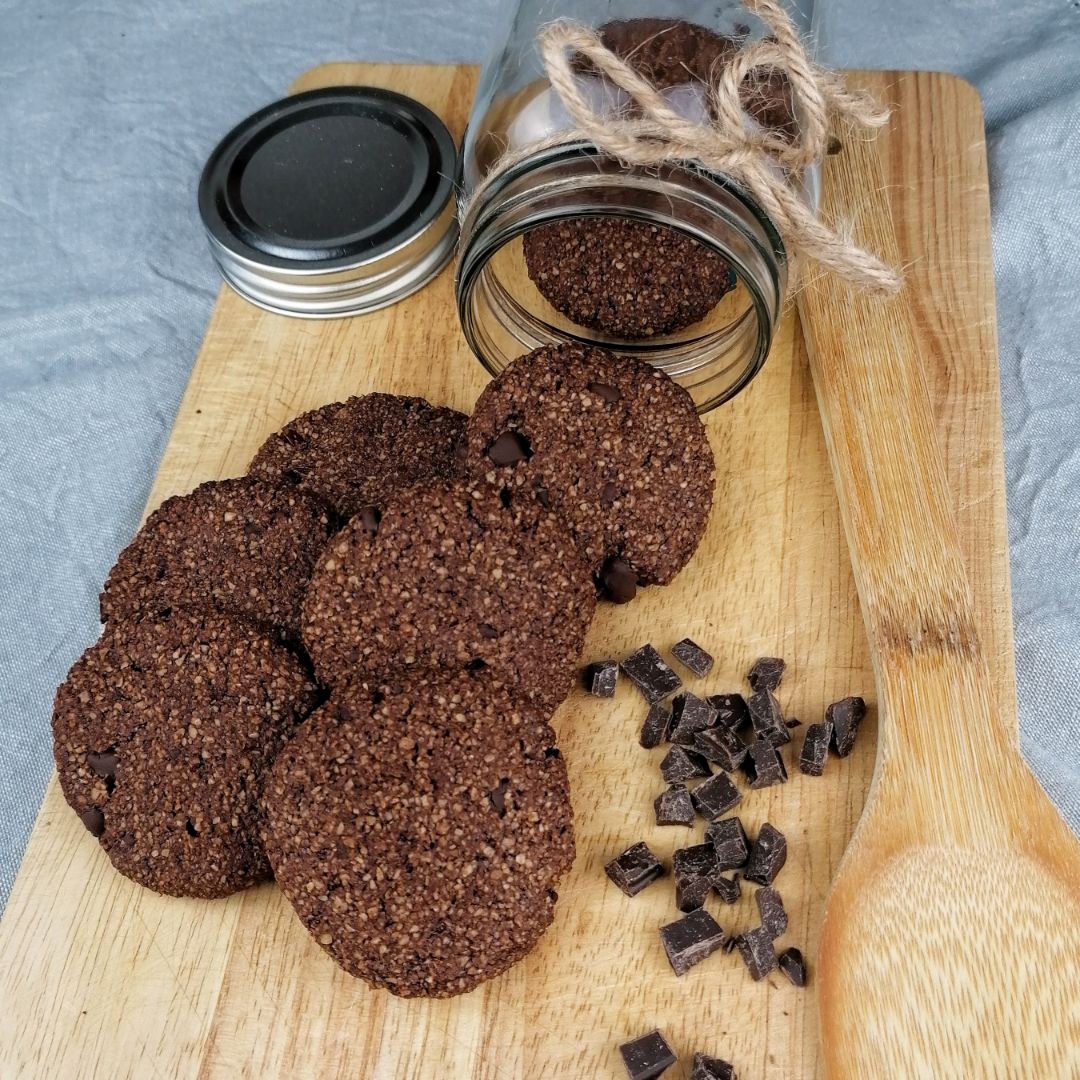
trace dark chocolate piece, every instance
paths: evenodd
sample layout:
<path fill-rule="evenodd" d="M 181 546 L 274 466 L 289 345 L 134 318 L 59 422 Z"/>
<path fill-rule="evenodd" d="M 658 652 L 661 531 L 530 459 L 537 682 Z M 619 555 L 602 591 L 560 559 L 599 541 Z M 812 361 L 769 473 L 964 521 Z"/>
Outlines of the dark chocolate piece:
<path fill-rule="evenodd" d="M 813 776 L 821 776 L 827 761 L 828 751 L 832 736 L 832 726 L 830 722 L 812 724 L 808 727 L 800 754 L 799 763 L 800 770 L 805 774 Z"/>
<path fill-rule="evenodd" d="M 612 404 L 622 400 L 622 393 L 617 387 L 607 384 L 596 382 L 589 382 L 588 387 L 589 391 L 595 394 L 599 397 L 607 404 Z"/>
<path fill-rule="evenodd" d="M 80 819 L 86 828 L 95 838 L 99 838 L 103 835 L 105 827 L 105 820 L 104 815 L 100 808 L 92 806 L 79 814 Z"/>
<path fill-rule="evenodd" d="M 671 711 L 663 702 L 659 701 L 651 705 L 642 726 L 639 742 L 644 749 L 652 749 L 666 741 L 671 731 L 672 719 Z"/>
<path fill-rule="evenodd" d="M 717 712 L 710 704 L 691 692 L 683 692 L 675 697 L 672 703 L 673 730 L 669 739 L 676 744 L 692 747 L 697 733 L 711 727 L 717 721 Z"/>
<path fill-rule="evenodd" d="M 606 559 L 597 576 L 600 592 L 604 599 L 619 605 L 628 603 L 634 599 L 637 592 L 638 578 L 636 573 L 627 561 L 615 556 Z M 603 502 L 606 491 L 600 494 L 603 505 L 610 505 L 610 502 Z"/>
<path fill-rule="evenodd" d="M 756 660 L 748 673 L 747 678 L 753 691 L 769 690 L 774 692 L 780 684 L 786 667 L 784 659 L 777 657 L 762 657 Z"/>
<path fill-rule="evenodd" d="M 706 776 L 711 776 L 711 770 L 706 760 L 699 754 L 679 746 L 672 746 L 663 760 L 660 767 L 664 779 L 670 784 L 678 783 L 695 777 Z"/>
<path fill-rule="evenodd" d="M 752 695 L 747 703 L 755 733 L 759 739 L 764 739 L 776 747 L 791 741 L 779 703 L 771 690 L 763 689 Z"/>
<path fill-rule="evenodd" d="M 672 825 L 692 826 L 695 822 L 695 813 L 690 793 L 683 785 L 676 784 L 670 786 L 653 801 L 657 825 L 663 826 Z"/>
<path fill-rule="evenodd" d="M 712 669 L 714 662 L 712 655 L 698 645 L 690 638 L 684 638 L 673 646 L 671 650 L 673 656 L 688 670 L 698 678 L 705 678 Z"/>
<path fill-rule="evenodd" d="M 532 455 L 531 445 L 527 437 L 519 432 L 509 430 L 500 434 L 488 447 L 487 454 L 492 463 L 498 466 L 504 466 L 513 465 L 529 459 Z"/>
<path fill-rule="evenodd" d="M 747 747 L 736 733 L 726 727 L 714 727 L 695 733 L 693 748 L 708 760 L 716 763 L 727 772 L 733 772 L 741 765 L 747 755 Z"/>
<path fill-rule="evenodd" d="M 589 666 L 587 670 L 587 684 L 589 692 L 596 697 L 605 698 L 613 697 L 616 689 L 618 674 L 618 664 L 613 661 L 602 661 Z"/>
<path fill-rule="evenodd" d="M 860 697 L 850 696 L 828 706 L 826 710 L 826 721 L 832 725 L 832 744 L 838 756 L 844 757 L 851 753 L 858 729 L 866 713 L 865 701 Z"/>
<path fill-rule="evenodd" d="M 760 885 L 771 885 L 786 862 L 787 854 L 787 842 L 783 834 L 766 821 L 762 826 L 751 848 L 743 873 L 745 879 Z"/>
<path fill-rule="evenodd" d="M 719 772 L 698 786 L 692 792 L 693 804 L 698 812 L 709 822 L 715 821 L 741 801 L 742 796 L 729 777 L 724 772 Z"/>
<path fill-rule="evenodd" d="M 737 1080 L 736 1074 L 732 1065 L 726 1061 L 698 1052 L 694 1054 L 693 1065 L 689 1080 Z"/>
<path fill-rule="evenodd" d="M 787 781 L 786 768 L 778 750 L 768 742 L 760 740 L 751 744 L 743 764 L 744 769 L 749 779 L 750 786 L 753 790 L 763 788 Z"/>
<path fill-rule="evenodd" d="M 802 953 L 798 948 L 792 947 L 783 951 L 778 958 L 778 966 L 782 973 L 797 987 L 802 987 L 806 985 L 807 977 L 805 961 Z"/>
<path fill-rule="evenodd" d="M 645 644 L 621 663 L 622 670 L 641 692 L 647 701 L 651 704 L 669 696 L 677 691 L 682 684 L 678 676 L 663 660 L 655 648 L 650 644 Z"/>
<path fill-rule="evenodd" d="M 718 868 L 723 870 L 740 868 L 745 865 L 749 852 L 749 843 L 743 826 L 738 816 L 714 822 L 705 828 L 705 841 L 712 843 L 717 857 Z"/>
<path fill-rule="evenodd" d="M 718 724 L 737 732 L 750 725 L 751 718 L 746 701 L 741 694 L 736 693 L 712 695 L 707 700 L 718 712 Z"/>
<path fill-rule="evenodd" d="M 758 981 L 777 968 L 778 962 L 770 935 L 764 927 L 759 927 L 741 934 L 737 942 L 737 947 L 754 981 Z"/>
<path fill-rule="evenodd" d="M 755 897 L 760 915 L 762 926 L 774 940 L 779 937 L 786 931 L 788 924 L 788 917 L 779 892 L 771 886 L 766 886 L 758 890 Z"/>
<path fill-rule="evenodd" d="M 680 976 L 723 946 L 725 937 L 721 928 L 714 918 L 703 909 L 697 909 L 679 920 L 661 927 L 660 936 L 667 957 L 676 975 Z"/>
<path fill-rule="evenodd" d="M 741 896 L 741 886 L 738 874 L 728 877 L 718 872 L 712 876 L 712 884 L 717 894 L 725 904 L 734 904 Z"/>
<path fill-rule="evenodd" d="M 716 871 L 716 854 L 711 844 L 702 844 L 675 851 L 673 858 L 673 870 L 676 888 L 676 905 L 680 911 L 688 912 L 701 908 L 712 886 L 712 876 Z"/>
<path fill-rule="evenodd" d="M 677 1061 L 677 1057 L 658 1029 L 652 1032 L 619 1046 L 619 1051 L 630 1080 L 654 1080 L 658 1077 Z"/>
<path fill-rule="evenodd" d="M 633 897 L 664 875 L 664 866 L 644 842 L 637 842 L 605 866 L 605 872 L 611 881 L 627 896 Z"/>

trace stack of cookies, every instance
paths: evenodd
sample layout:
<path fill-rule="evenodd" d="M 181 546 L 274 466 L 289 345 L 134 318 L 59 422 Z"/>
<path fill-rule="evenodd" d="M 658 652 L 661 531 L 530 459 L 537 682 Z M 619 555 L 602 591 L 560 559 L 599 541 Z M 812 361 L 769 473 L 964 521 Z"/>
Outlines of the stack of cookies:
<path fill-rule="evenodd" d="M 218 897 L 273 875 L 311 933 L 346 971 L 402 996 L 443 996 L 466 991 L 524 957 L 552 921 L 557 887 L 574 859 L 572 816 L 566 769 L 549 720 L 571 688 L 597 596 L 625 603 L 641 585 L 669 582 L 690 557 L 702 535 L 712 496 L 713 457 L 689 396 L 658 370 L 597 350 L 567 344 L 521 357 L 485 390 L 471 419 L 416 399 L 373 394 L 306 413 L 266 441 L 243 478 L 210 483 L 161 505 L 120 557 L 102 592 L 103 636 L 77 663 L 58 692 L 53 722 L 57 765 L 66 798 L 124 875 L 169 895 Z"/>

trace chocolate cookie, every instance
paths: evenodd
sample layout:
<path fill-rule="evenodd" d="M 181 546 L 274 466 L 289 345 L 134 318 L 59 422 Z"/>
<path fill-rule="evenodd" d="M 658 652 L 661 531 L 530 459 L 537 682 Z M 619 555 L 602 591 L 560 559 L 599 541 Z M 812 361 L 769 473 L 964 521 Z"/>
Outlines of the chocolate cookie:
<path fill-rule="evenodd" d="M 260 839 L 258 801 L 266 768 L 296 725 L 317 703 L 318 691 L 293 655 L 242 623 L 217 615 L 172 612 L 166 619 L 110 622 L 99 641 L 82 655 L 57 691 L 52 722 L 56 763 L 64 797 L 106 851 L 117 870 L 138 883 L 168 896 L 223 897 L 270 876 Z"/>
<path fill-rule="evenodd" d="M 637 584 L 668 583 L 688 561 L 702 537 L 712 501 L 714 470 L 712 450 L 689 394 L 658 369 L 635 360 L 577 344 L 544 347 L 515 360 L 482 392 L 466 430 L 465 465 L 471 472 L 513 492 L 516 503 L 530 494 L 561 515 L 609 599 L 630 600 Z"/>
<path fill-rule="evenodd" d="M 152 614 L 178 606 L 201 611 L 215 611 L 249 620 L 263 630 L 283 630 L 294 637 L 299 627 L 300 608 L 311 570 L 330 533 L 327 509 L 311 494 L 248 477 L 203 483 L 189 494 L 167 499 L 148 519 L 110 572 L 100 599 L 102 621 Z"/>
<path fill-rule="evenodd" d="M 454 469 L 453 451 L 464 427 L 466 417 L 453 409 L 433 406 L 421 398 L 374 393 L 326 405 L 301 415 L 266 440 L 249 466 L 249 473 L 273 481 L 291 481 L 323 498 L 345 520 L 367 507 L 382 505 L 398 492 L 417 483 L 451 476 Z"/>
<path fill-rule="evenodd" d="M 523 251 L 529 276 L 545 299 L 558 311 L 576 323 L 615 338 L 637 340 L 672 333 L 700 321 L 735 285 L 735 276 L 726 262 L 693 238 L 674 229 L 620 217 L 591 217 L 565 220 L 533 229 L 523 237 Z"/>
<path fill-rule="evenodd" d="M 330 685 L 413 666 L 486 667 L 515 691 L 553 708 L 570 692 L 576 677 L 576 664 L 595 605 L 587 567 L 557 517 L 532 500 L 506 505 L 498 489 L 481 482 L 461 480 L 415 487 L 386 506 L 376 531 L 359 515 L 331 541 L 317 565 L 304 603 L 302 637 L 321 680 Z"/>
<path fill-rule="evenodd" d="M 557 885 L 574 860 L 574 839 L 565 765 L 541 712 L 519 703 L 487 673 L 414 673 L 372 695 L 356 687 L 342 688 L 303 725 L 281 753 L 264 787 L 265 845 L 278 883 L 315 940 L 349 973 L 401 996 L 443 997 L 461 993 L 502 972 L 530 951 L 552 920 Z"/>

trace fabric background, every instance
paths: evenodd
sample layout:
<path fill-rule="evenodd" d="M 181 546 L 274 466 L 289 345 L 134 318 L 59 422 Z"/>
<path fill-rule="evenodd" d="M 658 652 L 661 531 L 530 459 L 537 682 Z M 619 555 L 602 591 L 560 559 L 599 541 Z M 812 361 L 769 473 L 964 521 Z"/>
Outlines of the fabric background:
<path fill-rule="evenodd" d="M 49 719 L 54 688 L 97 632 L 96 597 L 109 565 L 135 529 L 219 285 L 196 214 L 194 194 L 201 165 L 219 137 L 237 120 L 280 95 L 299 73 L 329 59 L 476 61 L 486 52 L 496 0 L 193 0 L 180 4 L 152 0 L 0 0 L 0 763 L 0 906 L 7 898 L 51 769 Z M 1080 526 L 1080 0 L 889 0 L 820 0 L 830 61 L 847 66 L 938 69 L 964 74 L 983 94 L 989 139 L 1022 748 L 1074 829 L 1080 829 L 1080 741 L 1077 737 L 1077 690 L 1080 683 Z"/>

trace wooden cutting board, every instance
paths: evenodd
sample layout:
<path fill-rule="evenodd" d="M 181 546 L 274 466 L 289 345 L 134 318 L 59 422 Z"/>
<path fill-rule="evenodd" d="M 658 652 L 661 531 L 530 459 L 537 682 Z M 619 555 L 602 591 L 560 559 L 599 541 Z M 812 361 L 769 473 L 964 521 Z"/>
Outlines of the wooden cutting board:
<path fill-rule="evenodd" d="M 800 991 L 779 977 L 752 984 L 737 955 L 715 955 L 679 980 L 671 975 L 656 930 L 676 915 L 669 882 L 628 900 L 604 879 L 602 864 L 633 841 L 644 839 L 666 858 L 701 834 L 652 824 L 661 750 L 645 752 L 635 744 L 644 704 L 625 684 L 613 704 L 575 694 L 554 719 L 568 762 L 577 817 L 578 857 L 549 932 L 523 964 L 471 994 L 448 1002 L 401 1001 L 347 977 L 310 940 L 273 884 L 216 903 L 162 898 L 121 879 L 51 784 L 0 929 L 0 1071 L 3 1078 L 162 1077 L 552 1078 L 620 1077 L 616 1044 L 659 1025 L 683 1059 L 668 1076 L 685 1078 L 695 1048 L 730 1059 L 744 1079 L 821 1074 L 814 981 Z M 717 504 L 699 554 L 671 588 L 648 590 L 628 608 L 603 607 L 590 634 L 586 658 L 618 657 L 650 639 L 664 650 L 687 633 L 716 653 L 717 667 L 697 689 L 736 690 L 749 663 L 760 654 L 782 654 L 791 664 L 780 695 L 789 715 L 813 722 L 841 695 L 874 693 L 865 640 L 798 324 L 789 312 L 764 371 L 745 393 L 706 418 L 718 462 Z M 898 107 L 882 146 L 896 226 L 911 282 L 942 442 L 984 635 L 1008 724 L 1015 725 L 1015 696 L 986 157 L 979 100 L 969 84 L 941 74 L 883 73 L 854 78 Z M 392 309 L 349 320 L 311 323 L 263 313 L 223 288 L 154 486 L 149 506 L 207 479 L 239 474 L 263 439 L 303 409 L 374 389 L 415 394 L 468 410 L 486 379 L 459 333 L 450 272 Z M 794 771 L 788 785 L 748 795 L 740 813 L 751 832 L 767 819 L 788 835 L 791 855 L 779 881 L 792 921 L 783 941 L 815 956 L 826 889 L 865 799 L 874 761 L 873 708 L 855 753 L 813 780 Z M 473 68 L 335 64 L 306 74 L 293 89 L 360 82 L 403 90 L 430 105 L 461 136 L 476 80 Z M 755 918 L 748 895 L 736 907 L 711 906 L 725 929 L 738 930 Z"/>

